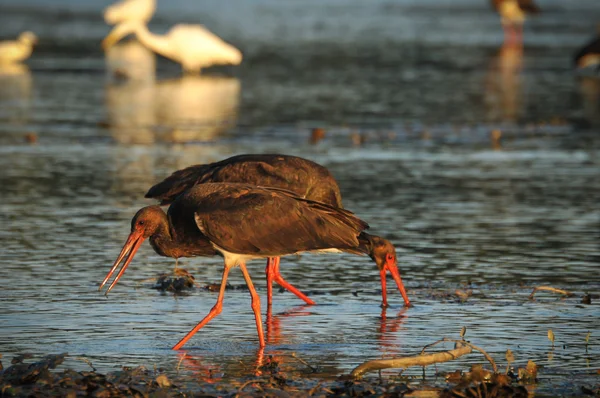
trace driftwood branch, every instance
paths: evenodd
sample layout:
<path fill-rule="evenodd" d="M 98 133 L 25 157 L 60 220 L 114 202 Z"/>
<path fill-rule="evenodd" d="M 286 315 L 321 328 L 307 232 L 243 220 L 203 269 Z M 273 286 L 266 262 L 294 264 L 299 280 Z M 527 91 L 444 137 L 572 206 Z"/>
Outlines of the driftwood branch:
<path fill-rule="evenodd" d="M 367 361 L 355 368 L 351 373 L 352 377 L 358 378 L 366 373 L 378 370 L 393 368 L 407 368 L 413 366 L 424 366 L 453 360 L 470 353 L 474 350 L 481 352 L 484 356 L 492 365 L 494 372 L 498 371 L 496 365 L 492 358 L 482 349 L 462 340 L 443 339 L 425 346 L 419 355 L 410 357 L 395 358 L 389 359 Z M 456 348 L 447 351 L 425 355 L 424 350 L 442 342 L 453 342 L 457 343 Z"/>
<path fill-rule="evenodd" d="M 423 355 L 425 350 L 428 348 L 438 344 L 442 342 L 453 342 L 459 345 L 465 345 L 469 347 L 473 350 L 480 352 L 486 359 L 491 365 L 494 373 L 498 372 L 497 371 L 497 366 L 495 362 L 491 356 L 487 352 L 481 348 L 463 340 L 461 340 L 444 338 L 440 340 L 425 346 L 421 352 L 421 355 Z"/>
<path fill-rule="evenodd" d="M 573 296 L 573 293 L 570 292 L 565 290 L 555 288 L 548 286 L 538 286 L 540 287 L 535 287 L 529 297 L 530 300 L 533 300 L 536 292 L 542 290 L 560 294 L 564 295 L 568 297 Z"/>

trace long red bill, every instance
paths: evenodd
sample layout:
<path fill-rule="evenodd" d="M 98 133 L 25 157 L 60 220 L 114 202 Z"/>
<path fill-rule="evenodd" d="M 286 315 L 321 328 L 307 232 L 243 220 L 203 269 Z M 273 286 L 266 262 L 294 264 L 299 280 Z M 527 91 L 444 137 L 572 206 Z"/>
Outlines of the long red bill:
<path fill-rule="evenodd" d="M 400 292 L 404 300 L 405 306 L 408 307 L 411 305 L 410 301 L 408 297 L 402 281 L 400 275 L 397 265 L 394 260 L 388 260 L 385 264 L 385 269 L 389 270 L 390 273 L 395 281 Z"/>
<path fill-rule="evenodd" d="M 109 293 L 124 273 L 126 269 L 134 257 L 137 251 L 145 239 L 142 234 L 134 230 L 129 236 L 119 255 L 108 273 L 101 284 L 98 290 L 101 290 L 111 277 L 126 256 L 126 259 L 117 275 L 106 291 L 106 295 Z"/>

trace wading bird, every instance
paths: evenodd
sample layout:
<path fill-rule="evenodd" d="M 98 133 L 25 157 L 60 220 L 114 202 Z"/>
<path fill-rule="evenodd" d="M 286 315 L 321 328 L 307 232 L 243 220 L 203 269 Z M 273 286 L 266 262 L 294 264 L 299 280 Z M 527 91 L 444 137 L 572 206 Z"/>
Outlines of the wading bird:
<path fill-rule="evenodd" d="M 591 40 L 578 50 L 574 56 L 574 62 L 577 68 L 582 69 L 587 69 L 585 68 L 594 69 L 600 76 L 600 26 L 599 24 L 598 32 L 597 36 Z"/>
<path fill-rule="evenodd" d="M 37 42 L 37 38 L 34 33 L 27 31 L 20 34 L 16 40 L 9 40 L 0 42 L 0 64 L 11 64 L 18 63 L 28 58 L 31 54 L 34 46 Z"/>
<path fill-rule="evenodd" d="M 158 206 L 148 206 L 139 210 L 132 220 L 131 232 L 121 252 L 98 289 L 102 289 L 124 259 L 123 265 L 108 289 L 107 294 L 121 277 L 144 240 L 148 238 L 155 251 L 168 256 L 203 255 L 210 251 L 218 253 L 224 257 L 224 267 L 219 295 L 216 303 L 205 318 L 174 346 L 175 350 L 179 349 L 200 329 L 222 311 L 222 304 L 229 272 L 232 267 L 239 266 L 250 291 L 260 346 L 265 346 L 260 309 L 260 302 L 245 264 L 249 260 L 258 258 L 275 257 L 309 251 L 316 252 L 347 252 L 357 254 L 366 254 L 370 252 L 368 236 L 363 231 L 368 228 L 368 224 L 356 217 L 349 211 L 298 197 L 292 193 L 281 189 L 257 187 L 252 185 L 233 183 L 207 183 L 195 186 L 178 196 L 169 207 L 167 214 Z"/>
<path fill-rule="evenodd" d="M 107 7 L 104 12 L 104 18 L 106 23 L 110 25 L 118 25 L 126 23 L 139 24 L 147 24 L 151 19 L 156 9 L 156 0 L 124 0 Z M 113 38 L 114 42 L 115 43 L 126 35 L 121 35 L 123 36 Z M 115 28 L 113 32 L 117 29 Z"/>
<path fill-rule="evenodd" d="M 336 207 L 342 208 L 341 194 L 337 183 L 331 173 L 324 167 L 309 160 L 293 156 L 273 154 L 247 154 L 232 157 L 215 163 L 191 166 L 176 172 L 151 188 L 144 197 L 158 199 L 162 205 L 170 204 L 179 195 L 197 184 L 224 182 L 252 184 L 258 186 L 273 187 L 288 190 L 303 198 L 324 203 Z M 365 239 L 366 252 L 376 264 L 379 269 L 382 289 L 382 306 L 387 307 L 386 270 L 392 275 L 407 307 L 410 303 L 398 270 L 395 248 L 392 243 L 385 239 L 374 235 L 367 235 Z M 277 256 L 268 260 L 266 269 L 267 279 L 267 291 L 268 305 L 272 304 L 272 282 L 274 281 L 297 296 L 308 304 L 316 303 L 284 279 L 279 270 L 280 260 Z"/>
<path fill-rule="evenodd" d="M 102 45 L 105 51 L 121 38 L 134 32 L 138 40 L 149 49 L 182 65 L 184 72 L 189 73 L 199 73 L 202 68 L 218 64 L 229 64 L 236 65 L 242 62 L 242 54 L 238 49 L 224 41 L 201 25 L 177 24 L 164 35 L 153 34 L 149 31 L 145 24 L 128 21 L 117 25 L 103 41 Z"/>
<path fill-rule="evenodd" d="M 517 45 L 522 44 L 523 25 L 525 21 L 527 14 L 533 14 L 541 12 L 539 8 L 532 0 L 491 0 L 493 6 L 500 15 L 505 37 L 504 40 L 506 44 Z"/>

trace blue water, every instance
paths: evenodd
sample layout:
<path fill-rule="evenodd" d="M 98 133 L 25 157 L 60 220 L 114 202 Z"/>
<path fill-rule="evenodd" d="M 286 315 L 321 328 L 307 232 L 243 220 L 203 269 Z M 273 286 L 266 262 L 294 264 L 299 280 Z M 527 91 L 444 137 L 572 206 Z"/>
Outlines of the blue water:
<path fill-rule="evenodd" d="M 209 368 L 222 379 L 252 372 L 260 357 L 248 291 L 227 290 L 224 311 L 188 343 L 184 360 L 170 348 L 213 307 L 217 294 L 200 288 L 180 297 L 152 290 L 150 279 L 173 268 L 173 261 L 159 257 L 145 244 L 121 281 L 107 298 L 96 290 L 124 243 L 134 211 L 151 202 L 142 198 L 150 186 L 180 167 L 219 160 L 238 153 L 286 153 L 310 158 L 328 167 L 340 183 L 345 206 L 370 223 L 372 230 L 397 244 L 399 266 L 414 308 L 402 309 L 400 296 L 388 282 L 391 306 L 382 317 L 378 271 L 368 258 L 349 255 L 303 255 L 282 259 L 283 276 L 319 303 L 309 308 L 291 294 L 276 291 L 272 315 L 267 323 L 263 261 L 252 262 L 249 269 L 261 296 L 268 341 L 264 354 L 277 356 L 286 370 L 305 371 L 292 352 L 318 368 L 324 378 L 346 373 L 365 360 L 418 353 L 423 346 L 443 337 L 457 337 L 463 325 L 471 342 L 487 350 L 503 368 L 505 350 L 512 349 L 519 367 L 531 359 L 543 366 L 537 391 L 549 393 L 559 385 L 571 392 L 597 380 L 600 319 L 598 303 L 600 248 L 599 81 L 576 78 L 571 66 L 571 53 L 593 35 L 600 11 L 596 1 L 543 2 L 545 12 L 527 22 L 523 52 L 504 47 L 498 19 L 485 2 L 468 1 L 386 2 L 199 2 L 182 1 L 161 2 L 150 28 L 160 33 L 176 22 L 200 22 L 242 50 L 245 58 L 239 67 L 213 67 L 199 77 L 180 77 L 180 67 L 131 43 L 105 57 L 98 43 L 109 30 L 100 17 L 106 2 L 30 1 L 0 4 L 0 37 L 13 37 L 25 28 L 36 31 L 41 42 L 25 66 L 0 72 L 0 240 L 0 350 L 5 366 L 15 353 L 71 353 L 67 366 L 88 368 L 77 356 L 85 356 L 101 371 L 142 364 L 205 380 Z M 222 266 L 219 257 L 182 261 L 201 285 L 219 282 Z M 541 291 L 534 302 L 527 299 L 534 286 L 549 285 L 575 293 L 570 299 Z M 484 361 L 475 354 L 437 368 L 450 371 Z M 315 146 L 308 141 L 313 127 L 324 127 L 325 138 Z M 240 271 L 231 271 L 231 285 L 244 285 Z M 473 292 L 465 302 L 454 293 L 457 289 Z M 549 328 L 557 336 L 554 349 L 546 337 Z M 592 305 L 580 303 L 585 293 L 592 294 Z M 493 129 L 502 132 L 499 142 L 491 139 Z M 134 77 L 131 81 L 114 76 L 115 71 Z M 425 381 L 436 383 L 432 366 Z M 411 369 L 404 374 L 421 376 L 421 369 Z M 592 332 L 586 351 L 585 335 Z"/>

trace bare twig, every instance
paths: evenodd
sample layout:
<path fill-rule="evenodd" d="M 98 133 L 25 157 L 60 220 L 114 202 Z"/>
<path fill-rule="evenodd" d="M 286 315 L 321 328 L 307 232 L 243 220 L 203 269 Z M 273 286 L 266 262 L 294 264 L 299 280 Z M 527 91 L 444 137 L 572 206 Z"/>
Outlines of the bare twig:
<path fill-rule="evenodd" d="M 537 286 L 539 287 L 535 287 L 529 297 L 530 300 L 533 300 L 536 292 L 541 290 L 561 294 L 566 296 L 569 297 L 573 296 L 573 293 L 570 292 L 565 290 L 555 288 L 548 286 Z"/>
<path fill-rule="evenodd" d="M 361 377 L 365 373 L 377 370 L 392 368 L 405 368 L 413 366 L 425 366 L 437 363 L 449 361 L 470 353 L 474 350 L 482 353 L 492 366 L 494 372 L 497 372 L 497 366 L 489 354 L 482 349 L 472 344 L 462 340 L 449 339 L 445 338 L 425 346 L 419 355 L 415 356 L 380 360 L 374 360 L 365 362 L 357 367 L 351 372 L 351 376 L 357 378 Z M 426 349 L 442 342 L 453 342 L 457 343 L 454 349 L 447 351 L 424 355 Z"/>
<path fill-rule="evenodd" d="M 463 340 L 460 340 L 444 338 L 438 341 L 431 344 L 425 346 L 421 352 L 421 355 L 423 355 L 424 351 L 428 348 L 438 344 L 442 342 L 452 342 L 456 343 L 458 348 L 461 344 L 467 346 L 473 349 L 473 350 L 478 351 L 486 358 L 491 365 L 494 373 L 498 372 L 497 371 L 497 367 L 495 362 L 487 352 L 480 348 L 470 343 Z"/>
<path fill-rule="evenodd" d="M 246 382 L 238 389 L 238 394 L 242 392 L 248 385 L 256 383 L 257 384 L 263 383 L 267 383 L 267 381 L 265 380 L 250 380 Z M 262 392 L 262 387 L 261 390 Z"/>
<path fill-rule="evenodd" d="M 186 357 L 187 353 L 184 353 L 181 357 L 177 365 L 176 370 L 178 374 L 179 372 L 179 371 L 181 364 L 185 357 Z"/>
<path fill-rule="evenodd" d="M 307 362 L 301 358 L 297 356 L 295 352 L 294 352 L 290 355 L 298 361 L 305 365 L 311 369 L 314 374 L 318 369 L 312 366 Z"/>
<path fill-rule="evenodd" d="M 472 348 L 468 346 L 462 346 L 462 347 L 447 351 L 433 354 L 423 355 L 408 357 L 379 360 L 374 360 L 365 362 L 357 367 L 351 372 L 351 376 L 357 378 L 361 377 L 364 374 L 376 370 L 392 368 L 404 368 L 414 366 L 426 366 L 435 363 L 449 361 L 470 353 L 472 352 Z"/>
<path fill-rule="evenodd" d="M 84 357 L 75 357 L 75 359 L 80 360 L 84 362 L 89 365 L 92 369 L 94 371 L 98 370 L 95 368 L 90 360 Z"/>

